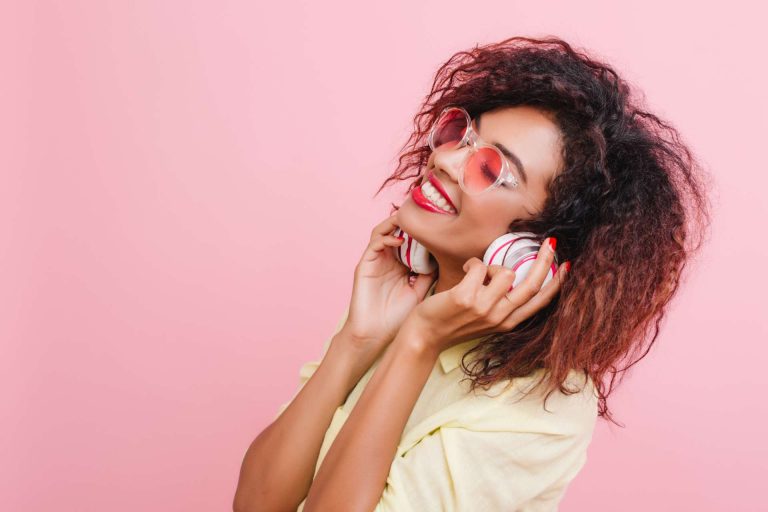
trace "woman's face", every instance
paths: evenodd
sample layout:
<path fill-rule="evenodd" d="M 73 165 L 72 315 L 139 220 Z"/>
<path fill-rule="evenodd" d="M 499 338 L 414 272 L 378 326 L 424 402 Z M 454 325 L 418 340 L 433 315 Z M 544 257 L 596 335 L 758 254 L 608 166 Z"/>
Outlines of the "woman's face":
<path fill-rule="evenodd" d="M 460 270 L 466 260 L 474 256 L 482 259 L 485 251 L 492 241 L 506 232 L 512 220 L 532 218 L 540 211 L 546 201 L 548 186 L 562 165 L 560 133 L 558 126 L 544 111 L 528 106 L 505 107 L 482 113 L 474 119 L 472 127 L 480 136 L 483 142 L 494 145 L 501 144 L 518 158 L 528 182 L 521 180 L 517 188 L 510 185 L 498 187 L 477 196 L 466 194 L 459 184 L 460 164 L 469 150 L 467 146 L 452 150 L 440 150 L 431 154 L 421 180 L 422 185 L 430 172 L 442 185 L 456 209 L 456 213 L 436 213 L 419 207 L 409 195 L 398 211 L 399 226 L 411 235 L 436 257 L 442 277 L 447 267 Z M 515 165 L 513 158 L 506 157 L 510 166 Z"/>

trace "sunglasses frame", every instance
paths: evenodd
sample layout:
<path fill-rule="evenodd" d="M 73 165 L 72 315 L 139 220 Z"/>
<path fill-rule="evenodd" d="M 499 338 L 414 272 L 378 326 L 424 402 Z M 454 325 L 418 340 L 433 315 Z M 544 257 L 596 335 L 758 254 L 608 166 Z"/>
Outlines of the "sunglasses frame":
<path fill-rule="evenodd" d="M 478 134 L 472 127 L 472 119 L 467 111 L 463 108 L 459 106 L 447 106 L 440 113 L 435 120 L 430 129 L 427 141 L 432 151 L 436 152 L 437 150 L 434 145 L 434 136 L 440 121 L 446 113 L 452 110 L 457 110 L 464 114 L 467 125 L 463 139 L 449 150 L 459 149 L 465 146 L 470 146 L 470 151 L 461 163 L 460 168 L 460 178 L 459 183 L 462 189 L 468 194 L 477 196 L 499 187 L 504 183 L 508 183 L 514 188 L 518 188 L 521 182 L 510 169 L 511 165 L 505 155 L 496 147 L 483 141 Z M 470 157 L 483 148 L 490 148 L 498 154 L 502 163 L 502 170 L 495 182 L 480 192 L 473 192 L 468 190 L 464 183 L 464 173 Z"/>

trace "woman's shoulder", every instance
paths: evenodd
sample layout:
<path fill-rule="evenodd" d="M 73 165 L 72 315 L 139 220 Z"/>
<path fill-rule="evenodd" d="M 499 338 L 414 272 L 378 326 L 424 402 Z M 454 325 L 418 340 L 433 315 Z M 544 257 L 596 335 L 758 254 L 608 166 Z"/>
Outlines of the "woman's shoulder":
<path fill-rule="evenodd" d="M 479 388 L 472 392 L 465 398 L 470 428 L 480 430 L 534 432 L 558 435 L 590 435 L 596 422 L 598 407 L 598 397 L 593 381 L 586 371 L 571 369 L 562 383 L 565 393 L 557 385 L 553 391 L 548 389 L 549 372 L 544 368 L 536 370 L 525 376 L 502 381 L 485 390 Z"/>

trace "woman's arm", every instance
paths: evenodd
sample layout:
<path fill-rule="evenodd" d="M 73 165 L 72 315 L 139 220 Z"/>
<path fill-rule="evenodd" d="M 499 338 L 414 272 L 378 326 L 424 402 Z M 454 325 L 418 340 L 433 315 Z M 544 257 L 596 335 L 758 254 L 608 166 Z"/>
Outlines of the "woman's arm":
<path fill-rule="evenodd" d="M 374 227 L 368 245 L 355 269 L 352 296 L 341 335 L 334 336 L 329 349 L 318 368 L 287 407 L 270 426 L 253 441 L 245 456 L 233 506 L 236 512 L 251 511 L 296 510 L 310 489 L 323 440 L 336 410 L 361 378 L 395 337 L 404 319 L 426 294 L 434 276 L 430 274 L 419 275 L 412 284 L 405 266 L 398 262 L 392 248 L 403 244 L 403 240 L 391 234 L 398 223 L 395 213 Z"/>
<path fill-rule="evenodd" d="M 313 375 L 279 417 L 257 436 L 248 449 L 243 461 L 233 505 L 234 512 L 265 511 L 294 511 L 307 495 L 311 484 L 323 439 L 335 411 L 344 401 L 359 380 L 373 363 L 369 355 L 364 355 L 355 349 L 352 338 L 345 329 L 341 329 L 332 339 L 327 352 Z"/>
<path fill-rule="evenodd" d="M 405 426 L 441 351 L 475 336 L 510 330 L 548 303 L 559 289 L 562 272 L 557 272 L 556 278 L 542 285 L 553 259 L 554 245 L 542 244 L 539 257 L 521 285 L 509 292 L 514 276 L 512 269 L 499 266 L 487 266 L 478 258 L 470 258 L 464 265 L 465 276 L 460 283 L 446 292 L 435 294 L 421 301 L 408 315 L 330 448 L 317 472 L 304 505 L 304 512 L 344 511 L 367 512 L 377 509 L 386 488 L 388 476 Z M 486 287 L 483 282 L 490 276 L 490 281 Z"/>
<path fill-rule="evenodd" d="M 414 335 L 412 331 L 405 332 L 401 330 L 388 348 L 361 396 L 334 441 L 324 459 L 313 482 L 304 506 L 304 511 L 372 511 L 381 498 L 395 453 L 407 421 L 437 359 L 437 352 Z"/>

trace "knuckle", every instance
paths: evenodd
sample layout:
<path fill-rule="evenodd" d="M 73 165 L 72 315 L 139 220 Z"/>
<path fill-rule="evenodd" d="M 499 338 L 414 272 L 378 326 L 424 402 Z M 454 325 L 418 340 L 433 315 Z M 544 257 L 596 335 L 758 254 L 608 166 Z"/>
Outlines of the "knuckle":
<path fill-rule="evenodd" d="M 472 306 L 472 311 L 478 316 L 482 317 L 486 317 L 490 312 L 490 306 L 484 302 L 475 301 Z"/>
<path fill-rule="evenodd" d="M 488 315 L 488 319 L 492 325 L 497 326 L 501 324 L 505 319 L 507 315 L 502 311 L 493 311 Z"/>
<path fill-rule="evenodd" d="M 526 279 L 517 285 L 514 289 L 516 293 L 527 296 L 530 292 L 530 287 L 529 280 Z"/>
<path fill-rule="evenodd" d="M 504 266 L 500 272 L 503 278 L 511 279 L 516 275 L 514 271 L 510 268 Z"/>
<path fill-rule="evenodd" d="M 508 319 L 504 321 L 499 325 L 499 326 L 502 331 L 510 331 L 516 327 L 517 323 L 518 322 L 511 320 L 513 319 Z"/>
<path fill-rule="evenodd" d="M 472 308 L 473 304 L 472 297 L 465 293 L 455 294 L 453 299 L 455 304 L 460 307 L 464 309 L 468 309 Z"/>
<path fill-rule="evenodd" d="M 500 327 L 506 330 L 510 330 L 514 328 L 519 322 L 519 310 L 515 309 L 502 320 Z"/>
<path fill-rule="evenodd" d="M 468 270 L 475 266 L 479 264 L 483 264 L 481 260 L 476 257 L 472 257 L 466 261 L 465 265 L 467 269 Z"/>
<path fill-rule="evenodd" d="M 538 288 L 534 283 L 528 280 L 517 287 L 516 289 L 521 289 L 521 292 L 527 297 L 531 297 L 538 292 Z"/>

